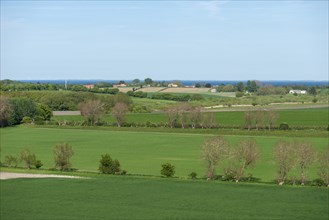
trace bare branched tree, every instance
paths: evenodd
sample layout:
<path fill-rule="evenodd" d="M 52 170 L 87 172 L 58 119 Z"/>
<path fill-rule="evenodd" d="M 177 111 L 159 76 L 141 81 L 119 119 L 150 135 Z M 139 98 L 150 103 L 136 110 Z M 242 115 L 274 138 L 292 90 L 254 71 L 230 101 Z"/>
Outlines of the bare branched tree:
<path fill-rule="evenodd" d="M 288 175 L 288 174 L 294 166 L 296 161 L 294 152 L 292 146 L 289 142 L 285 141 L 279 141 L 276 145 L 274 149 L 274 155 L 278 169 L 277 171 L 278 173 L 277 182 L 278 180 L 279 185 L 283 185 Z"/>
<path fill-rule="evenodd" d="M 202 127 L 207 128 L 212 128 L 216 126 L 216 122 L 215 117 L 213 112 L 204 112 L 202 115 Z"/>
<path fill-rule="evenodd" d="M 249 110 L 247 111 L 245 111 L 244 114 L 245 128 L 249 128 L 247 129 L 250 130 L 252 126 L 253 116 L 252 112 Z"/>
<path fill-rule="evenodd" d="M 80 109 L 81 115 L 86 117 L 89 124 L 94 125 L 101 117 L 104 113 L 104 103 L 103 103 L 99 100 L 87 100 L 86 102 L 80 103 L 79 107 Z"/>
<path fill-rule="evenodd" d="M 238 183 L 244 175 L 244 171 L 249 167 L 253 167 L 259 157 L 259 149 L 255 140 L 253 139 L 245 139 L 247 140 L 242 140 L 239 142 L 237 147 L 233 150 L 232 161 L 234 165 L 233 166 L 233 170 L 236 176 L 235 178 Z"/>
<path fill-rule="evenodd" d="M 179 120 L 179 111 L 177 107 L 178 106 L 172 106 L 168 108 L 167 108 L 166 112 L 168 120 L 168 123 L 170 127 L 171 128 L 175 127 Z"/>
<path fill-rule="evenodd" d="M 191 108 L 190 104 L 186 102 L 184 102 L 180 103 L 177 107 L 178 115 L 180 123 L 182 128 L 186 128 L 184 127 L 188 126 L 189 120 L 188 113 L 191 109 Z"/>
<path fill-rule="evenodd" d="M 191 125 L 192 128 L 196 128 L 196 127 L 200 126 L 201 120 L 202 120 L 202 116 L 201 107 L 197 107 L 192 109 L 191 109 L 189 113 L 189 118 Z"/>
<path fill-rule="evenodd" d="M 256 129 L 257 130 L 263 128 L 264 120 L 264 112 L 262 110 L 258 109 L 259 110 L 254 111 L 254 118 Z"/>
<path fill-rule="evenodd" d="M 71 145 L 70 145 L 66 143 L 62 143 L 64 144 L 59 144 L 55 146 L 54 151 L 53 149 L 54 155 L 55 167 L 60 169 L 62 171 L 71 167 L 71 165 L 70 160 L 74 153 Z"/>
<path fill-rule="evenodd" d="M 327 150 L 324 152 L 320 154 L 319 153 L 318 160 L 318 175 L 323 182 L 329 187 L 329 146 L 328 144 Z"/>
<path fill-rule="evenodd" d="M 304 185 L 306 178 L 306 171 L 309 166 L 314 162 L 315 154 L 312 144 L 308 142 L 301 142 L 295 141 L 293 144 L 293 149 L 295 150 L 296 156 L 297 164 L 300 170 L 300 180 L 302 185 Z"/>
<path fill-rule="evenodd" d="M 215 169 L 221 161 L 222 161 L 227 157 L 229 148 L 229 144 L 223 137 L 219 136 L 217 137 L 213 137 L 205 139 L 204 143 L 202 145 L 202 156 L 201 158 L 206 162 L 207 166 L 207 177 L 210 181 L 211 180 L 215 177 Z"/>
<path fill-rule="evenodd" d="M 277 121 L 278 117 L 278 116 L 277 112 L 272 110 L 268 110 L 267 113 L 266 118 L 268 123 L 269 129 L 270 131 L 273 128 Z"/>
<path fill-rule="evenodd" d="M 115 119 L 117 123 L 118 127 L 121 127 L 125 121 L 125 116 L 128 111 L 128 106 L 124 103 L 116 103 L 114 107 L 112 109 L 112 115 Z"/>

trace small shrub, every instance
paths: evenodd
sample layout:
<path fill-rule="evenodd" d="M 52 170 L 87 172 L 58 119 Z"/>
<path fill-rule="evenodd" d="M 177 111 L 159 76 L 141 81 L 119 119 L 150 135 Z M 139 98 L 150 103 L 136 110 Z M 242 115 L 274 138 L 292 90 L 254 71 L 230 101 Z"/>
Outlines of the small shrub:
<path fill-rule="evenodd" d="M 40 116 L 36 116 L 34 119 L 34 123 L 37 125 L 43 125 L 45 123 L 42 117 Z"/>
<path fill-rule="evenodd" d="M 197 173 L 195 172 L 191 172 L 188 176 L 192 179 L 196 179 L 197 175 Z"/>
<path fill-rule="evenodd" d="M 280 130 L 288 130 L 289 129 L 289 125 L 288 124 L 284 122 L 285 123 L 281 123 L 279 127 Z"/>
<path fill-rule="evenodd" d="M 43 162 L 42 164 L 41 160 L 36 160 L 34 164 L 35 168 L 38 169 L 43 166 Z"/>
<path fill-rule="evenodd" d="M 222 175 L 221 179 L 224 181 L 235 181 L 236 179 L 236 172 L 231 169 L 227 169 L 224 171 L 224 175 Z"/>
<path fill-rule="evenodd" d="M 122 170 L 120 174 L 122 175 L 126 175 L 127 173 L 127 171 L 126 170 Z"/>
<path fill-rule="evenodd" d="M 315 102 L 319 101 L 315 98 L 313 98 L 312 101 L 313 103 L 317 103 Z"/>
<path fill-rule="evenodd" d="M 104 174 L 115 174 L 119 172 L 120 172 L 120 164 L 118 160 L 113 160 L 109 154 L 104 154 L 106 155 L 101 155 L 100 165 L 99 167 L 99 171 Z"/>
<path fill-rule="evenodd" d="M 31 124 L 32 122 L 32 121 L 31 117 L 25 116 L 24 116 L 21 122 L 22 123 L 27 124 Z"/>
<path fill-rule="evenodd" d="M 162 175 L 168 177 L 172 177 L 175 173 L 175 166 L 171 165 L 173 164 L 167 163 L 166 164 L 162 164 L 161 176 Z"/>
<path fill-rule="evenodd" d="M 5 159 L 4 163 L 9 167 L 17 167 L 18 161 L 19 163 L 19 158 L 18 156 L 8 155 L 4 157 L 6 158 Z"/>
<path fill-rule="evenodd" d="M 313 180 L 311 183 L 312 186 L 325 186 L 325 182 L 320 178 L 316 178 L 318 179 Z"/>
<path fill-rule="evenodd" d="M 30 151 L 28 150 L 22 150 L 20 153 L 20 157 L 21 161 L 25 162 L 25 164 L 27 169 L 31 169 L 33 164 L 35 163 L 36 159 L 36 158 L 35 154 L 30 153 Z"/>
<path fill-rule="evenodd" d="M 237 92 L 235 93 L 236 97 L 243 97 L 243 93 L 241 92 Z"/>

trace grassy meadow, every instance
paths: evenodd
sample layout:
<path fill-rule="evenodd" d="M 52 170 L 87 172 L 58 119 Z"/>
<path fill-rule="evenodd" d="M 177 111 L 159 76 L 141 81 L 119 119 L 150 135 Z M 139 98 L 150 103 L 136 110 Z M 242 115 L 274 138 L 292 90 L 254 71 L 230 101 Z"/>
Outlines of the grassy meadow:
<path fill-rule="evenodd" d="M 91 175 L 91 179 L 18 179 L 1 181 L 1 219 L 32 219 L 36 220 L 59 219 L 153 219 L 232 219 L 236 220 L 277 219 L 309 219 L 323 220 L 328 218 L 328 189 L 308 187 L 292 187 L 288 186 L 278 187 L 273 185 L 251 184 L 234 184 L 219 182 L 213 182 L 158 178 L 132 177 Z"/>
<path fill-rule="evenodd" d="M 52 150 L 56 144 L 66 142 L 72 145 L 75 153 L 72 159 L 73 167 L 80 170 L 97 171 L 101 154 L 109 153 L 114 158 L 119 159 L 121 166 L 131 174 L 136 174 L 160 176 L 161 164 L 168 162 L 176 166 L 176 177 L 185 177 L 193 171 L 197 172 L 199 177 L 203 177 L 205 172 L 203 161 L 200 160 L 201 151 L 200 147 L 205 137 L 210 135 L 204 134 L 172 133 L 142 132 L 116 131 L 81 129 L 76 129 L 34 128 L 21 126 L 17 127 L 1 129 L 1 161 L 4 160 L 5 155 L 15 155 L 24 149 L 28 149 L 35 154 L 44 164 L 44 168 L 49 168 L 53 167 L 53 154 Z M 295 138 L 272 136 L 257 136 L 255 138 L 261 150 L 261 156 L 259 162 L 254 169 L 246 172 L 247 173 L 251 172 L 253 176 L 259 178 L 264 182 L 271 182 L 276 176 L 276 171 L 272 155 L 273 147 L 278 140 L 283 139 L 294 139 L 310 141 L 314 145 L 316 150 L 321 151 L 325 149 L 328 141 L 326 137 Z M 232 145 L 246 136 L 232 135 L 227 135 L 226 138 Z M 309 178 L 316 178 L 316 171 L 313 166 L 309 173 Z M 219 167 L 218 174 L 223 171 Z"/>

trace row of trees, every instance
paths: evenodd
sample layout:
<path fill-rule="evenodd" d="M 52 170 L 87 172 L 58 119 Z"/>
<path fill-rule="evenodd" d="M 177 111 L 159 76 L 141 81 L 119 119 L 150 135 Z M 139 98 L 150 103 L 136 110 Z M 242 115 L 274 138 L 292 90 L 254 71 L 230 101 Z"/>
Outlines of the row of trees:
<path fill-rule="evenodd" d="M 172 127 L 190 128 L 188 127 L 195 128 L 212 128 L 217 126 L 216 121 L 213 113 L 211 112 L 202 112 L 202 111 L 201 107 L 194 107 L 189 104 L 190 103 L 184 102 L 177 105 L 168 108 L 166 111 L 168 122 L 169 127 L 174 128 Z"/>
<path fill-rule="evenodd" d="M 55 168 L 60 170 L 61 171 L 68 170 L 70 169 L 72 164 L 71 164 L 70 160 L 74 153 L 72 146 L 66 143 L 62 143 L 64 144 L 59 144 L 55 146 L 53 150 L 54 156 L 54 160 Z M 26 169 L 30 169 L 34 166 L 38 169 L 44 165 L 41 161 L 42 160 L 37 160 L 35 154 L 31 153 L 28 149 L 23 149 L 17 156 L 13 155 L 7 155 L 4 162 L 7 166 L 12 167 L 17 167 L 18 163 L 20 162 L 24 162 Z"/>
<path fill-rule="evenodd" d="M 0 126 L 3 127 L 10 125 L 20 124 L 24 119 L 31 121 L 33 120 L 38 121 L 49 121 L 52 116 L 52 110 L 47 105 L 43 104 L 38 104 L 31 99 L 23 98 L 15 98 L 9 99 L 3 96 L 0 96 Z"/>
<path fill-rule="evenodd" d="M 238 182 L 245 177 L 245 171 L 247 168 L 254 167 L 259 157 L 260 153 L 259 148 L 254 139 L 248 139 L 242 140 L 235 145 L 231 146 L 225 138 L 220 136 L 216 137 L 207 138 L 202 145 L 202 159 L 205 161 L 207 170 L 206 175 L 209 181 L 216 177 L 215 169 L 221 166 L 224 172 L 221 177 L 224 179 L 232 179 Z M 276 179 L 279 185 L 283 185 L 288 179 L 294 183 L 306 184 L 307 178 L 307 172 L 311 165 L 317 162 L 318 170 L 318 175 L 323 184 L 329 186 L 329 148 L 326 152 L 316 153 L 311 143 L 307 142 L 291 141 L 280 141 L 275 145 L 273 154 L 275 159 L 277 170 L 277 175 Z"/>
<path fill-rule="evenodd" d="M 266 110 L 263 110 L 259 109 L 254 111 L 248 110 L 250 111 L 245 111 L 244 115 L 245 127 L 246 128 L 249 130 L 253 128 L 257 129 L 255 130 L 268 128 L 269 130 L 273 129 L 273 128 L 277 122 L 278 117 L 278 113 L 275 111 L 270 109 Z"/>

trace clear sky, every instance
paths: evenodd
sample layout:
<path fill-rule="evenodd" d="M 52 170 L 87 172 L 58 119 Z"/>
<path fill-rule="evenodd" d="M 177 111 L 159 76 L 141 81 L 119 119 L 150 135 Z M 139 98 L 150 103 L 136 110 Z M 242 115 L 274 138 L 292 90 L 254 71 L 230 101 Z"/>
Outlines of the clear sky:
<path fill-rule="evenodd" d="M 182 79 L 191 80 L 245 80 L 249 79 L 266 80 L 328 80 L 328 0 L 280 1 L 164 1 L 37 1 L 1 1 L 1 79 L 118 79 L 150 78 L 160 80 Z"/>

